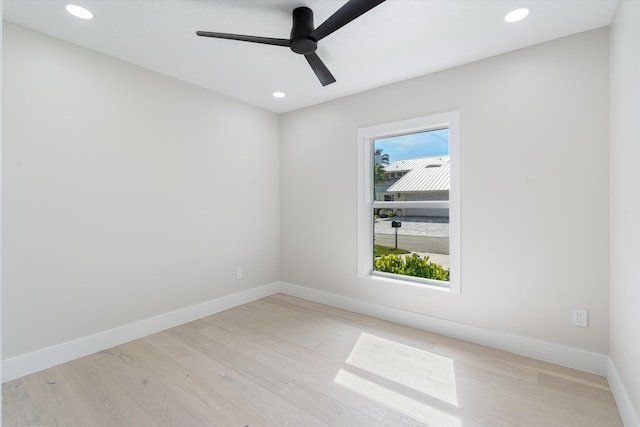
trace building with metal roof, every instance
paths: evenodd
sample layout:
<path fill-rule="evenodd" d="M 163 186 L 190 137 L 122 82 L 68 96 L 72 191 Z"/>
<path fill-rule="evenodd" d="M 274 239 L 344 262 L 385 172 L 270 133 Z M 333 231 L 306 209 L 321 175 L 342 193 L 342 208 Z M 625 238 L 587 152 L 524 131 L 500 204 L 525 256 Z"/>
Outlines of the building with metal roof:
<path fill-rule="evenodd" d="M 403 193 L 410 192 L 414 193 L 437 192 L 448 191 L 450 182 L 449 163 L 449 156 L 436 156 L 423 158 L 396 161 L 384 169 L 386 170 L 388 179 L 399 178 L 398 180 L 387 188 L 386 192 L 393 193 Z"/>
<path fill-rule="evenodd" d="M 449 199 L 450 177 L 450 161 L 449 156 L 433 156 L 429 157 L 394 161 L 391 165 L 385 166 L 386 182 L 376 185 L 376 199 L 383 201 L 440 201 Z M 405 210 L 396 209 L 395 214 L 402 216 L 448 216 L 448 209 L 413 209 L 409 208 Z"/>

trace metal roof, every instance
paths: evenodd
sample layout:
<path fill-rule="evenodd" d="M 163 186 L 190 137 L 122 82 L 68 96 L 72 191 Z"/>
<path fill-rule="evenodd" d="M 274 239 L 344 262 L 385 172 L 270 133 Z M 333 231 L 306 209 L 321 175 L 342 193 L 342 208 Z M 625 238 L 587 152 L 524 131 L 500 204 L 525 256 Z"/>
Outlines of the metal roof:
<path fill-rule="evenodd" d="M 449 190 L 450 180 L 449 156 L 435 156 L 423 158 L 403 160 L 395 161 L 384 169 L 388 172 L 399 171 L 409 171 L 396 182 L 387 189 L 386 192 L 411 192 L 444 191 Z"/>
<path fill-rule="evenodd" d="M 433 157 L 416 158 L 414 159 L 398 160 L 385 167 L 386 172 L 402 171 L 406 171 L 411 170 L 418 168 L 423 167 L 427 164 L 442 164 L 444 161 L 448 162 L 449 156 L 431 156 Z"/>

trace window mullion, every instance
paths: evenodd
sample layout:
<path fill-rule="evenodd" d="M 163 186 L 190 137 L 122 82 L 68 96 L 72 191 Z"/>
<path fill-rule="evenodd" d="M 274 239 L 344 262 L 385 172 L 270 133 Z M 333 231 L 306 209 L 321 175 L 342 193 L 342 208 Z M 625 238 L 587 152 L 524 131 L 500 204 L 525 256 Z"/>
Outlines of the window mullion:
<path fill-rule="evenodd" d="M 376 209 L 395 208 L 423 208 L 444 209 L 448 209 L 450 204 L 449 201 L 444 200 L 442 201 L 374 201 L 372 204 L 372 208 Z"/>

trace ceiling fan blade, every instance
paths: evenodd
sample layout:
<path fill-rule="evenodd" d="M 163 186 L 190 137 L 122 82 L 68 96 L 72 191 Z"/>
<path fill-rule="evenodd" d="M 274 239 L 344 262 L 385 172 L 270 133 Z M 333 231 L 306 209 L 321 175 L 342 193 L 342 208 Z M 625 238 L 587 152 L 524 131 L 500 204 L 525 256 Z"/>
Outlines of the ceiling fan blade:
<path fill-rule="evenodd" d="M 304 55 L 307 61 L 318 78 L 323 86 L 326 86 L 335 82 L 336 80 L 328 69 L 316 53 L 312 53 L 307 55 Z"/>
<path fill-rule="evenodd" d="M 332 33 L 370 10 L 386 0 L 350 0 L 311 33 L 310 37 L 317 41 L 318 41 Z"/>
<path fill-rule="evenodd" d="M 289 47 L 290 43 L 288 39 L 273 38 L 254 36 L 234 34 L 214 32 L 202 31 L 197 31 L 196 35 L 203 37 L 207 37 L 233 40 L 250 42 L 257 43 L 280 46 Z"/>

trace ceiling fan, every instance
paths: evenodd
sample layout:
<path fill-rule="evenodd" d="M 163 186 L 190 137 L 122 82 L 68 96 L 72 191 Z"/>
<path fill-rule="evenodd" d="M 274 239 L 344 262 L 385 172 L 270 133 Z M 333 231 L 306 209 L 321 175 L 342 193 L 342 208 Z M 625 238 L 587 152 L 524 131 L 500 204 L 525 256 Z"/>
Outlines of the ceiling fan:
<path fill-rule="evenodd" d="M 195 32 L 199 36 L 243 41 L 288 47 L 294 52 L 304 56 L 323 86 L 336 82 L 334 77 L 316 53 L 317 45 L 319 41 L 370 10 L 386 0 L 350 0 L 319 26 L 315 29 L 313 21 L 313 11 L 307 7 L 298 7 L 293 10 L 293 23 L 289 39 L 274 38 L 204 31 Z"/>

